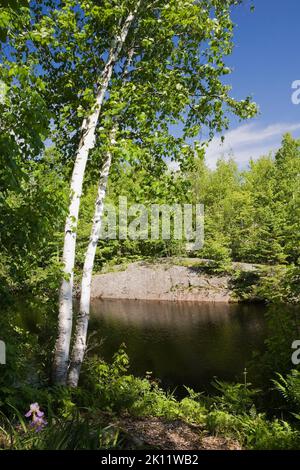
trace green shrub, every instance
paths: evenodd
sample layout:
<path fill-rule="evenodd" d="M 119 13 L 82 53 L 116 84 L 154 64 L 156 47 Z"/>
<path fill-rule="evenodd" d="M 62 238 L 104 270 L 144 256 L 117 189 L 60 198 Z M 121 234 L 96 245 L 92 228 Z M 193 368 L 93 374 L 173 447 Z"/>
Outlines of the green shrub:
<path fill-rule="evenodd" d="M 236 437 L 238 430 L 238 422 L 237 417 L 225 411 L 216 410 L 211 412 L 207 415 L 206 424 L 208 431 L 212 433 L 219 434 L 227 435 Z"/>
<path fill-rule="evenodd" d="M 276 419 L 272 421 L 267 420 L 264 414 L 258 414 L 254 413 L 238 415 L 234 415 L 224 411 L 219 411 L 215 410 L 207 415 L 206 425 L 208 430 L 212 433 L 224 435 L 228 437 L 236 438 L 245 449 L 268 450 L 282 450 L 295 449 L 299 448 L 300 442 L 300 433 L 296 430 L 292 428 L 290 424 L 285 421 Z"/>
<path fill-rule="evenodd" d="M 280 392 L 286 403 L 287 408 L 292 412 L 295 417 L 300 420 L 300 371 L 295 369 L 294 369 L 285 377 L 278 373 L 278 380 L 273 380 L 276 389 Z"/>
<path fill-rule="evenodd" d="M 300 273 L 299 267 L 291 266 L 279 266 L 281 265 L 261 269 L 259 282 L 255 287 L 254 292 L 255 296 L 263 300 L 274 303 L 298 303 L 300 298 L 300 291 L 299 287 Z"/>
<path fill-rule="evenodd" d="M 251 389 L 251 384 L 233 384 L 218 380 L 215 380 L 213 385 L 219 393 L 219 396 L 214 396 L 212 400 L 214 406 L 218 409 L 234 414 L 247 413 L 254 407 L 253 398 L 258 394 L 259 390 Z"/>
<path fill-rule="evenodd" d="M 188 389 L 188 396 L 179 401 L 171 393 L 167 393 L 159 387 L 155 381 L 149 376 L 145 378 L 138 378 L 128 373 L 129 365 L 129 359 L 123 346 L 115 355 L 111 364 L 95 359 L 88 361 L 84 379 L 91 392 L 83 395 L 83 404 L 90 407 L 99 407 L 113 413 L 120 414 L 118 413 L 126 411 L 136 416 L 154 416 L 163 417 L 169 419 L 176 419 L 180 418 L 190 422 L 199 424 L 205 421 L 206 410 L 204 405 L 196 399 L 199 395 Z"/>
<path fill-rule="evenodd" d="M 300 435 L 298 431 L 292 429 L 291 425 L 285 421 L 276 419 L 272 421 L 268 421 L 264 415 L 259 414 L 255 417 L 247 416 L 246 415 L 239 418 L 240 423 L 238 427 L 239 431 L 239 437 L 245 444 L 246 448 L 260 450 L 287 450 L 299 448 L 300 442 Z"/>
<path fill-rule="evenodd" d="M 231 250 L 226 239 L 220 235 L 216 240 L 212 238 L 206 241 L 203 249 L 198 255 L 204 258 L 208 258 L 211 262 L 209 266 L 209 271 L 217 274 L 231 271 L 232 261 L 231 254 Z"/>

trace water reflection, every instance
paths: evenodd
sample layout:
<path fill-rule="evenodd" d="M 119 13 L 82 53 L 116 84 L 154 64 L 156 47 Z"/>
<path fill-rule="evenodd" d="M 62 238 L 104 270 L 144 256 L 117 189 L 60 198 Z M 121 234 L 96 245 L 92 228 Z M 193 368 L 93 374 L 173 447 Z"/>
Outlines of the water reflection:
<path fill-rule="evenodd" d="M 266 333 L 264 314 L 266 307 L 255 305 L 234 305 L 218 303 L 191 303 L 95 300 L 92 306 L 92 314 L 91 329 L 96 331 L 98 339 L 105 338 L 100 353 L 105 359 L 109 360 L 122 343 L 126 344 L 131 361 L 131 371 L 138 375 L 144 375 L 146 371 L 152 371 L 154 376 L 161 380 L 164 387 L 173 388 L 184 384 L 199 390 L 208 390 L 214 376 L 227 380 L 242 379 L 242 373 L 254 350 L 262 350 Z"/>

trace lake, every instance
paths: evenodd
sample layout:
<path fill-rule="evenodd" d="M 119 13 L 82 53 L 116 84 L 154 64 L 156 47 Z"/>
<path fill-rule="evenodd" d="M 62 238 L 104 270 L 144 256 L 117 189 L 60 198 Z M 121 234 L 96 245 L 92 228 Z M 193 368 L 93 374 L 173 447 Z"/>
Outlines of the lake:
<path fill-rule="evenodd" d="M 150 370 L 155 378 L 159 379 L 164 388 L 183 390 L 180 386 L 185 385 L 200 391 L 209 391 L 214 377 L 229 381 L 244 381 L 243 371 L 255 351 L 263 351 L 267 332 L 265 316 L 266 307 L 258 304 L 249 305 L 243 304 L 171 302 L 139 301 L 94 300 L 92 304 L 91 329 L 99 342 L 103 341 L 98 351 L 105 360 L 110 360 L 121 344 L 125 342 L 131 363 L 131 372 L 142 377 Z"/>

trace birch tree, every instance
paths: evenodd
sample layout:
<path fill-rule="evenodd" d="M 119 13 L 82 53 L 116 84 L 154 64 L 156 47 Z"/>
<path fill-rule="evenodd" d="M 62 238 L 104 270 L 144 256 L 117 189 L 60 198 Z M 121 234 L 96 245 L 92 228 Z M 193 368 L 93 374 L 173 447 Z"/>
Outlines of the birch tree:
<path fill-rule="evenodd" d="M 75 161 L 70 190 L 71 193 L 69 210 L 65 228 L 65 234 L 63 256 L 63 278 L 60 293 L 58 327 L 58 336 L 55 349 L 54 370 L 54 379 L 56 384 L 66 384 L 67 372 L 69 361 L 69 352 L 72 332 L 73 302 L 73 282 L 75 258 L 76 246 L 76 233 L 78 220 L 80 200 L 85 170 L 89 152 L 95 146 L 96 130 L 103 101 L 111 79 L 114 67 L 119 58 L 120 53 L 126 40 L 129 30 L 135 18 L 140 2 L 137 2 L 134 10 L 129 13 L 122 26 L 120 33 L 113 38 L 107 62 L 105 66 L 99 81 L 99 86 L 94 107 L 90 115 L 83 119 L 81 131 L 81 137 Z M 104 169 L 103 184 L 107 181 L 109 166 L 108 163 Z M 105 189 L 101 188 L 100 193 Z"/>
<path fill-rule="evenodd" d="M 109 146 L 105 154 L 104 161 L 100 173 L 97 193 L 90 237 L 85 256 L 81 285 L 81 290 L 79 311 L 77 316 L 76 323 L 75 339 L 72 351 L 72 357 L 68 377 L 68 384 L 75 388 L 78 384 L 80 371 L 86 349 L 86 345 L 90 308 L 91 287 L 92 279 L 93 269 L 97 246 L 101 232 L 102 218 L 104 210 L 104 202 L 106 194 L 108 179 L 112 162 L 112 148 L 116 142 L 115 138 L 118 129 L 118 125 L 115 121 L 109 136 Z M 123 84 L 129 69 L 134 53 L 134 44 L 129 50 L 122 77 Z"/>
<path fill-rule="evenodd" d="M 218 9 L 218 2 L 170 2 L 161 6 L 157 1 L 154 7 L 150 7 L 146 17 L 140 17 L 141 21 L 135 32 L 135 48 L 138 52 L 130 71 L 127 85 L 116 83 L 117 90 L 115 98 L 113 89 L 108 104 L 109 108 L 120 108 L 122 126 L 124 134 L 130 129 L 129 133 L 137 141 L 151 143 L 154 149 L 159 141 L 164 143 L 160 147 L 161 158 L 171 152 L 174 158 L 176 154 L 187 160 L 187 147 L 185 139 L 174 139 L 169 131 L 168 123 L 179 121 L 185 113 L 185 123 L 184 136 L 194 136 L 205 123 L 212 134 L 215 129 L 220 130 L 226 123 L 222 117 L 222 105 L 226 103 L 239 114 L 247 113 L 250 115 L 254 110 L 249 101 L 240 104 L 229 98 L 227 88 L 222 86 L 218 76 L 213 78 L 213 70 L 216 65 L 221 66 L 226 73 L 221 55 L 227 53 L 225 46 L 230 47 L 229 36 L 224 33 L 228 25 L 228 9 Z M 90 238 L 85 257 L 81 287 L 80 307 L 77 322 L 68 381 L 70 386 L 77 386 L 81 366 L 85 352 L 90 308 L 90 298 L 93 267 L 101 228 L 101 220 L 104 208 L 104 201 L 112 158 L 111 147 L 106 153 L 100 177 Z M 201 63 L 199 48 L 203 38 L 207 39 L 212 34 L 210 48 L 206 50 L 210 81 L 209 86 L 203 90 L 203 82 L 195 80 L 193 73 L 203 74 L 205 68 Z M 217 46 L 215 35 L 220 33 L 220 23 L 223 27 L 224 41 Z M 200 37 L 199 32 L 203 25 L 203 17 L 207 22 L 207 33 Z M 212 6 L 216 7 L 216 18 L 210 18 Z M 120 105 L 126 95 L 126 112 Z M 114 144 L 116 129 L 114 129 L 110 144 Z M 144 29 L 147 22 L 149 31 Z M 217 23 L 216 31 L 212 31 Z M 208 106 L 203 109 L 204 102 Z"/>
<path fill-rule="evenodd" d="M 89 0 L 78 2 L 70 0 L 62 2 L 52 1 L 33 3 L 30 12 L 31 16 L 25 27 L 11 44 L 14 48 L 16 67 L 25 67 L 31 62 L 38 67 L 36 71 L 36 85 L 40 86 L 52 117 L 52 139 L 59 148 L 64 151 L 66 162 L 74 160 L 70 189 L 70 203 L 66 221 L 62 265 L 63 277 L 60 290 L 59 303 L 58 332 L 54 355 L 53 378 L 55 383 L 62 385 L 66 383 L 73 315 L 72 306 L 76 237 L 80 200 L 87 160 L 95 144 L 97 128 L 103 103 L 109 94 L 109 87 L 114 72 L 122 62 L 125 52 L 126 39 L 134 23 L 141 1 L 105 1 L 99 7 L 99 2 Z M 77 126 L 82 118 L 79 133 Z"/>
<path fill-rule="evenodd" d="M 90 307 L 91 286 L 93 269 L 97 246 L 101 229 L 102 216 L 104 211 L 104 202 L 109 174 L 112 161 L 112 150 L 108 149 L 106 153 L 103 166 L 101 170 L 97 194 L 90 238 L 85 256 L 81 285 L 81 290 L 79 311 L 76 324 L 75 338 L 72 353 L 72 359 L 68 379 L 68 384 L 73 387 L 78 385 L 80 369 L 83 361 L 86 345 Z M 115 144 L 115 136 L 116 130 L 112 129 L 110 140 L 111 147 Z"/>

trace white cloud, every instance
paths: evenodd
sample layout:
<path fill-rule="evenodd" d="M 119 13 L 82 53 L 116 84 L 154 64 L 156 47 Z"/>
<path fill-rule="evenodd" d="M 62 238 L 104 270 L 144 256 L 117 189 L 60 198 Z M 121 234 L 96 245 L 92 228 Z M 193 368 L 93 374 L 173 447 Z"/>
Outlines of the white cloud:
<path fill-rule="evenodd" d="M 240 167 L 244 167 L 249 162 L 250 158 L 256 159 L 261 156 L 269 153 L 279 148 L 283 134 L 288 132 L 292 133 L 300 130 L 300 123 L 277 123 L 262 128 L 255 124 L 249 124 L 240 126 L 224 134 L 225 140 L 223 145 L 219 137 L 215 137 L 210 143 L 206 152 L 206 160 L 209 167 L 214 168 L 218 159 L 223 156 L 227 157 L 232 156 Z"/>

